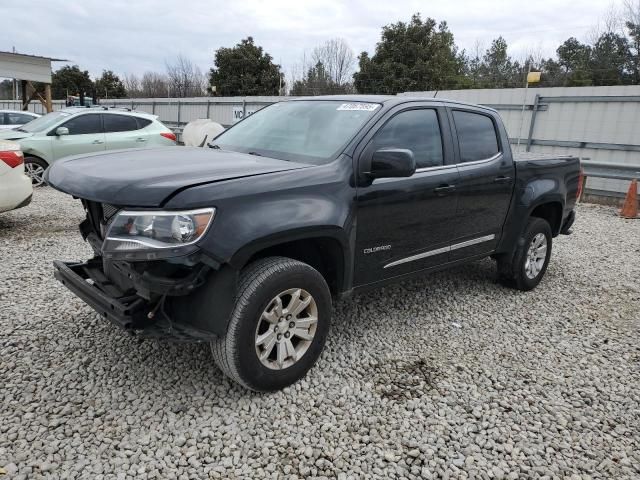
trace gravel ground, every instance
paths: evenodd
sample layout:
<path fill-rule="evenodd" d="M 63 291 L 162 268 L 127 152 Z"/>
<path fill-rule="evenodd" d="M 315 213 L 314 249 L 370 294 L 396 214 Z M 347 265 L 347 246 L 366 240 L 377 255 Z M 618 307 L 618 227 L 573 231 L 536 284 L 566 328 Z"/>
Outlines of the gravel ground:
<path fill-rule="evenodd" d="M 78 201 L 46 188 L 37 190 L 32 206 L 0 216 L 0 463 L 9 478 L 340 478 L 640 478 L 640 221 L 623 221 L 609 208 L 581 204 L 574 235 L 558 239 L 546 278 L 535 291 L 523 294 L 496 285 L 494 264 L 487 260 L 359 297 L 335 306 L 333 327 L 324 355 L 303 381 L 281 392 L 269 395 L 249 393 L 224 378 L 214 364 L 207 346 L 141 343 L 106 323 L 52 278 L 52 259 L 86 259 L 90 252 L 76 231 L 82 212 Z"/>

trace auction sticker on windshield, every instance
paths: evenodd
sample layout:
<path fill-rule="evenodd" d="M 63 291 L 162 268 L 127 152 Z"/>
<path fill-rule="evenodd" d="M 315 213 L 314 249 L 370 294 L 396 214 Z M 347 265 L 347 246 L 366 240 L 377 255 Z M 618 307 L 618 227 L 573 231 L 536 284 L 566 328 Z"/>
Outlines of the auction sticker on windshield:
<path fill-rule="evenodd" d="M 379 106 L 379 104 L 371 103 L 345 103 L 340 105 L 337 109 L 339 111 L 372 111 L 376 110 Z"/>

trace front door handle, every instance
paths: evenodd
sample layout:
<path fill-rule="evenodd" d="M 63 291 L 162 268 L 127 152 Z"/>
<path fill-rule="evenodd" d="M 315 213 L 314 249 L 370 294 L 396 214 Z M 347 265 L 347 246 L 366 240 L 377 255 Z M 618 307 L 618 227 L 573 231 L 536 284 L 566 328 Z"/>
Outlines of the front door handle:
<path fill-rule="evenodd" d="M 507 176 L 499 176 L 494 179 L 493 182 L 499 184 L 504 184 L 511 183 L 512 180 L 511 177 Z"/>
<path fill-rule="evenodd" d="M 453 192 L 457 189 L 454 185 L 442 185 L 434 189 L 434 192 L 439 196 L 443 196 Z"/>
<path fill-rule="evenodd" d="M 102 140 L 96 139 L 98 140 L 94 140 L 92 143 L 96 145 L 102 144 L 105 142 Z"/>

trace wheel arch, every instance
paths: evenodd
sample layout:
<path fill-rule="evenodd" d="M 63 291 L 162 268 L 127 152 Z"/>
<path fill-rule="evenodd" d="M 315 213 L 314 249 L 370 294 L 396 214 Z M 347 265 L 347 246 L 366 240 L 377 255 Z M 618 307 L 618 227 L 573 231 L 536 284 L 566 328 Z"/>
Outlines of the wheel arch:
<path fill-rule="evenodd" d="M 554 237 L 559 235 L 561 229 L 563 206 L 561 201 L 553 200 L 537 204 L 532 210 L 529 215 L 531 217 L 535 217 L 543 219 L 547 221 L 551 227 L 552 233 Z"/>
<path fill-rule="evenodd" d="M 318 270 L 328 284 L 332 294 L 338 294 L 348 289 L 349 279 L 348 271 L 350 263 L 346 241 L 340 230 L 330 228 L 310 231 L 288 232 L 284 235 L 272 236 L 257 240 L 242 248 L 234 255 L 229 263 L 236 269 L 240 270 L 256 260 L 271 256 L 281 256 L 291 258 L 307 264 Z"/>
<path fill-rule="evenodd" d="M 29 152 L 31 151 L 27 151 L 25 152 L 24 153 L 23 151 L 25 160 L 30 157 L 35 158 L 42 161 L 43 162 L 49 167 L 51 164 L 51 163 L 41 156 L 35 153 Z"/>

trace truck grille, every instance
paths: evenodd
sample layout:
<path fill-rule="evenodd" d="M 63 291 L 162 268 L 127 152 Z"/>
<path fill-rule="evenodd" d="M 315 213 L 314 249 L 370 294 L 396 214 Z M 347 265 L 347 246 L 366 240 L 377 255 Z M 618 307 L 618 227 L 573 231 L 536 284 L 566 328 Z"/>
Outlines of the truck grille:
<path fill-rule="evenodd" d="M 118 212 L 119 208 L 119 207 L 109 204 L 104 203 L 100 206 L 102 206 L 102 213 L 103 219 L 106 223 L 107 222 Z"/>
<path fill-rule="evenodd" d="M 87 218 L 94 232 L 102 239 L 106 231 L 106 226 L 109 221 L 120 209 L 119 207 L 109 204 L 83 200 L 87 214 Z"/>

